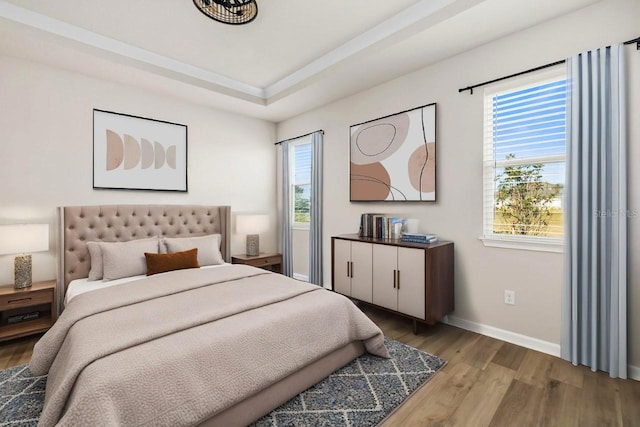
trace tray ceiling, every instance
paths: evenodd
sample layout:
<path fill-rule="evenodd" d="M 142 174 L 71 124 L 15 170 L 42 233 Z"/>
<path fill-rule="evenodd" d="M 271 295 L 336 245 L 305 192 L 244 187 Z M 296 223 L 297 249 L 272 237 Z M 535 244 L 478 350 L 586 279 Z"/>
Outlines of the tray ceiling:
<path fill-rule="evenodd" d="M 367 88 L 500 37 L 595 2 L 591 0 L 540 0 L 533 2 L 522 0 L 396 0 L 390 1 L 352 0 L 348 2 L 333 0 L 314 1 L 258 0 L 260 10 L 256 20 L 246 25 L 231 26 L 218 23 L 204 16 L 187 0 L 113 0 L 102 2 L 79 0 L 42 1 L 30 0 L 0 0 L 0 53 L 22 57 L 91 75 L 176 95 L 200 103 L 277 121 Z"/>

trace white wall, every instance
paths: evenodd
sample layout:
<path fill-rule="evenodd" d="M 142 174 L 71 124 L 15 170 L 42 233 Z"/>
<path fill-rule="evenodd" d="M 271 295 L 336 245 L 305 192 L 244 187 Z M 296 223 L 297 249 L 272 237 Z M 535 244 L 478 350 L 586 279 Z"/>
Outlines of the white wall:
<path fill-rule="evenodd" d="M 292 254 L 293 274 L 297 277 L 306 277 L 308 281 L 309 271 L 309 245 L 310 233 L 308 229 L 292 228 Z"/>
<path fill-rule="evenodd" d="M 278 124 L 278 139 L 283 140 L 318 129 L 324 129 L 325 157 L 324 188 L 332 190 L 324 195 L 324 267 L 325 287 L 330 283 L 330 235 L 357 232 L 359 215 L 363 212 L 395 213 L 420 219 L 423 229 L 455 242 L 455 317 L 521 334 L 551 343 L 557 348 L 561 334 L 561 294 L 563 263 L 562 254 L 485 247 L 478 239 L 482 233 L 482 142 L 483 100 L 481 88 L 472 95 L 458 92 L 458 88 L 556 61 L 578 52 L 638 37 L 637 19 L 640 15 L 640 2 L 634 0 L 606 1 L 504 38 L 358 94 Z M 433 102 L 437 102 L 437 203 L 350 203 L 348 192 L 349 125 L 358 123 Z M 632 236 L 631 252 L 630 339 L 632 365 L 640 366 L 640 257 Z M 637 209 L 640 175 L 634 170 L 631 176 L 631 205 Z M 640 109 L 639 89 L 635 83 L 629 111 L 636 112 Z M 636 65 L 631 78 L 638 78 L 640 53 L 628 46 L 629 55 Z M 504 289 L 516 290 L 516 304 L 511 306 L 503 304 Z M 630 230 L 637 243 L 640 218 L 631 218 Z M 640 130 L 635 122 L 630 141 L 638 141 Z M 632 170 L 639 149 L 632 146 L 630 164 Z"/>
<path fill-rule="evenodd" d="M 14 58 L 0 56 L 0 224 L 26 222 L 50 223 L 52 239 L 50 252 L 33 254 L 33 271 L 34 281 L 55 278 L 55 206 L 94 204 L 231 204 L 233 212 L 259 212 L 271 215 L 271 231 L 261 235 L 261 246 L 266 251 L 276 251 L 276 176 L 275 124 L 203 107 L 129 87 Z M 92 108 L 102 109 L 188 125 L 188 193 L 99 190 L 92 189 Z M 13 256 L 0 256 L 0 284 L 13 283 Z M 232 236 L 232 253 L 244 253 L 244 236 Z"/>

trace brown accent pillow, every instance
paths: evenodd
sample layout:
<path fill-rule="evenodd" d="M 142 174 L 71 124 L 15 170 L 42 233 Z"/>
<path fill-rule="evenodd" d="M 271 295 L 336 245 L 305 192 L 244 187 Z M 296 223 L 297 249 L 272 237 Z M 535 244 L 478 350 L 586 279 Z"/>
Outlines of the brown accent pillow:
<path fill-rule="evenodd" d="M 182 269 L 195 268 L 199 268 L 198 257 L 198 252 L 197 248 L 185 251 L 163 254 L 149 253 L 145 253 L 147 268 L 147 276 L 164 272 Z"/>

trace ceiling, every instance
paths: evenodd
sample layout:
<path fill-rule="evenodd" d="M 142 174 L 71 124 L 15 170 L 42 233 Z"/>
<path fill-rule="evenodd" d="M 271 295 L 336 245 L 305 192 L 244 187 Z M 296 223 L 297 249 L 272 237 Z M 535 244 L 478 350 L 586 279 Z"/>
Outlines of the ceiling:
<path fill-rule="evenodd" d="M 231 26 L 213 21 L 198 11 L 191 0 L 154 0 L 128 0 L 93 1 L 81 0 L 0 0 L 0 53 L 45 63 L 100 78 L 137 86 L 202 104 L 277 122 L 376 85 L 506 35 L 596 2 L 592 0 L 431 0 L 395 0 L 391 1 L 351 0 L 347 2 L 335 0 L 258 0 L 259 12 L 257 19 L 247 25 Z"/>

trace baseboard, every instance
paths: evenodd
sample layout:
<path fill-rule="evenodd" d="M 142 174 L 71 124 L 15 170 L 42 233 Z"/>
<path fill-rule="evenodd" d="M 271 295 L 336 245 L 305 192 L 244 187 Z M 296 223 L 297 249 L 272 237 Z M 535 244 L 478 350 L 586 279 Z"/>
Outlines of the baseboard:
<path fill-rule="evenodd" d="M 470 321 L 454 316 L 449 315 L 442 319 L 444 323 L 494 338 L 557 357 L 561 357 L 560 345 L 550 342 L 490 326 Z M 627 375 L 629 379 L 640 381 L 640 367 L 629 365 Z"/>
<path fill-rule="evenodd" d="M 637 381 L 640 381 L 640 367 L 631 365 L 628 365 L 628 370 L 627 375 L 628 373 L 628 378 L 633 379 Z"/>
<path fill-rule="evenodd" d="M 297 273 L 293 273 L 293 278 L 301 281 L 305 281 L 307 282 L 309 281 L 309 277 L 306 275 L 299 274 Z"/>
<path fill-rule="evenodd" d="M 484 335 L 524 347 L 554 356 L 560 357 L 560 345 L 550 342 L 531 337 L 506 330 L 474 322 L 449 315 L 444 318 L 443 322 L 447 324 Z"/>

